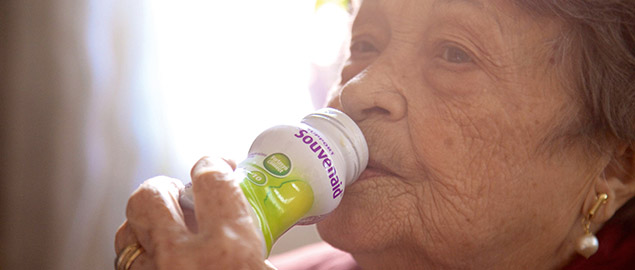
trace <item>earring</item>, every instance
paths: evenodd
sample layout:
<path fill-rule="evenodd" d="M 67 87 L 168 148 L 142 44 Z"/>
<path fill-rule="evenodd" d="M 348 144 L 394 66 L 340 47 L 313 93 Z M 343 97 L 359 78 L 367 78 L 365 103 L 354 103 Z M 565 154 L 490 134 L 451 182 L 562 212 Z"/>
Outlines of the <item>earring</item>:
<path fill-rule="evenodd" d="M 590 229 L 591 219 L 595 214 L 601 205 L 605 204 L 608 198 L 608 194 L 602 193 L 598 197 L 595 203 L 589 211 L 587 215 L 583 218 L 582 223 L 584 228 L 585 234 L 579 237 L 577 240 L 575 248 L 576 248 L 576 252 L 588 259 L 591 256 L 596 253 L 599 247 L 599 243 L 597 238 L 591 233 Z"/>

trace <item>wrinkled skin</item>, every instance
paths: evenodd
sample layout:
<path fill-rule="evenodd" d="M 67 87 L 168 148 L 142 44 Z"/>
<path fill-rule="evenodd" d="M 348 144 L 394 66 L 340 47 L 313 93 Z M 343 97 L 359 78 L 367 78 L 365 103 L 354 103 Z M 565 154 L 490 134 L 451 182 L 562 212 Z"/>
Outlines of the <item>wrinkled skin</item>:
<path fill-rule="evenodd" d="M 560 267 L 573 257 L 573 240 L 583 233 L 580 221 L 599 192 L 613 193 L 612 187 L 622 184 L 608 175 L 606 169 L 612 154 L 587 153 L 588 144 L 563 132 L 579 107 L 559 78 L 566 67 L 556 55 L 554 41 L 560 28 L 555 22 L 529 17 L 507 3 L 500 1 L 462 1 L 368 0 L 363 3 L 353 27 L 350 57 L 342 73 L 343 86 L 331 103 L 353 117 L 363 131 L 369 144 L 371 161 L 364 175 L 347 190 L 340 207 L 317 227 L 325 241 L 352 254 L 364 269 L 442 269 L 463 268 L 486 269 L 546 269 Z M 611 207 L 604 207 L 603 217 L 593 220 L 600 223 L 612 215 Z M 624 202 L 623 198 L 612 204 L 613 209 Z"/>
<path fill-rule="evenodd" d="M 186 225 L 183 213 L 178 203 L 179 194 L 183 187 L 182 181 L 165 177 L 155 177 L 144 182 L 131 196 L 128 202 L 126 214 L 127 220 L 118 230 L 115 241 L 115 249 L 118 254 L 128 245 L 138 242 L 146 250 L 132 263 L 131 270 L 152 269 L 275 269 L 263 260 L 261 239 L 256 233 L 254 225 L 246 207 L 248 205 L 240 189 L 232 177 L 232 170 L 236 168 L 234 163 L 219 159 L 201 158 L 194 167 L 191 174 L 195 201 L 195 208 L 200 214 L 196 215 L 197 232 L 192 232 Z"/>
<path fill-rule="evenodd" d="M 528 16 L 505 1 L 474 1 L 366 0 L 362 5 L 353 27 L 350 57 L 342 73 L 342 86 L 333 96 L 329 105 L 343 110 L 357 122 L 365 135 L 370 149 L 370 165 L 357 182 L 347 188 L 340 207 L 317 226 L 321 235 L 331 245 L 351 253 L 363 269 L 551 269 L 561 267 L 574 257 L 574 240 L 584 233 L 580 221 L 594 202 L 597 193 L 608 193 L 609 199 L 592 220 L 592 230 L 597 231 L 634 193 L 632 146 L 616 144 L 597 152 L 589 150 L 587 141 L 568 132 L 575 125 L 580 107 L 573 91 L 566 90 L 567 58 L 558 56 L 557 35 L 562 29 L 557 22 Z M 176 197 L 182 186 L 177 180 L 158 178 L 144 183 L 129 201 L 126 221 L 118 233 L 115 248 L 117 252 L 137 241 L 147 250 L 133 265 L 133 269 L 267 269 L 260 256 L 260 243 L 245 209 L 246 204 L 238 188 L 229 181 L 229 167 L 221 161 L 202 159 L 192 172 L 199 233 L 193 233 L 186 228 Z M 624 169 L 619 173 L 611 169 L 617 166 Z"/>

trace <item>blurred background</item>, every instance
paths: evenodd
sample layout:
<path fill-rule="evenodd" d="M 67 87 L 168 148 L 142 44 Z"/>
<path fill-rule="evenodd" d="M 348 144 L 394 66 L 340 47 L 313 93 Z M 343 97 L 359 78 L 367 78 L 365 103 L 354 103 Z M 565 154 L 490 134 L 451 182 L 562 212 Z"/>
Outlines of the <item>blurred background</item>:
<path fill-rule="evenodd" d="M 201 156 L 208 155 L 243 159 L 254 137 L 269 126 L 299 121 L 303 115 L 323 105 L 328 91 L 339 79 L 339 68 L 345 56 L 351 15 L 347 1 L 338 0 L 214 1 L 184 0 L 1 0 L 0 5 L 0 169 L 1 188 L 0 269 L 112 269 L 114 257 L 114 233 L 123 220 L 128 195 L 145 179 L 158 175 L 168 175 L 189 182 L 189 169 Z M 319 240 L 314 226 L 291 229 L 273 249 L 276 253 Z"/>

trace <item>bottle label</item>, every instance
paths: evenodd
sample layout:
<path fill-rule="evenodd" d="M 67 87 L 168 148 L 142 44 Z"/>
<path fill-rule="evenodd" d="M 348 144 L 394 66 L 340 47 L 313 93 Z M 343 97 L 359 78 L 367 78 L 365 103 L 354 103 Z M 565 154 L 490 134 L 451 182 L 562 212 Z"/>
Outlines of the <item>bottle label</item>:
<path fill-rule="evenodd" d="M 333 152 L 324 139 L 311 130 L 300 129 L 297 134 L 294 134 L 295 137 L 300 139 L 313 153 L 319 164 L 321 164 L 330 182 L 332 191 L 332 198 L 337 199 L 342 193 L 343 187 L 334 164 L 330 157 L 333 156 Z"/>
<path fill-rule="evenodd" d="M 274 153 L 270 154 L 258 153 L 251 153 L 247 159 L 238 166 L 244 177 L 240 185 L 248 201 L 258 216 L 266 247 L 266 257 L 270 252 L 273 244 L 280 236 L 300 219 L 305 216 L 312 206 L 314 201 L 314 194 L 310 184 L 300 177 L 301 173 L 294 170 L 293 161 L 284 153 Z"/>

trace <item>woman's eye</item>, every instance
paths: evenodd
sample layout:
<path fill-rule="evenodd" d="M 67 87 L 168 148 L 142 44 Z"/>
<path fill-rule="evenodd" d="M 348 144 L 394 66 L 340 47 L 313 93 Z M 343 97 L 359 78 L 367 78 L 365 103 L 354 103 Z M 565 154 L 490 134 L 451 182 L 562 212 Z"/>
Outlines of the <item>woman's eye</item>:
<path fill-rule="evenodd" d="M 355 41 L 351 44 L 350 48 L 351 54 L 365 54 L 378 52 L 377 48 L 371 43 L 367 41 Z"/>
<path fill-rule="evenodd" d="M 469 54 L 463 50 L 457 47 L 453 46 L 447 46 L 443 48 L 442 57 L 445 60 L 451 63 L 461 64 L 464 63 L 468 63 L 472 62 L 472 60 Z"/>

